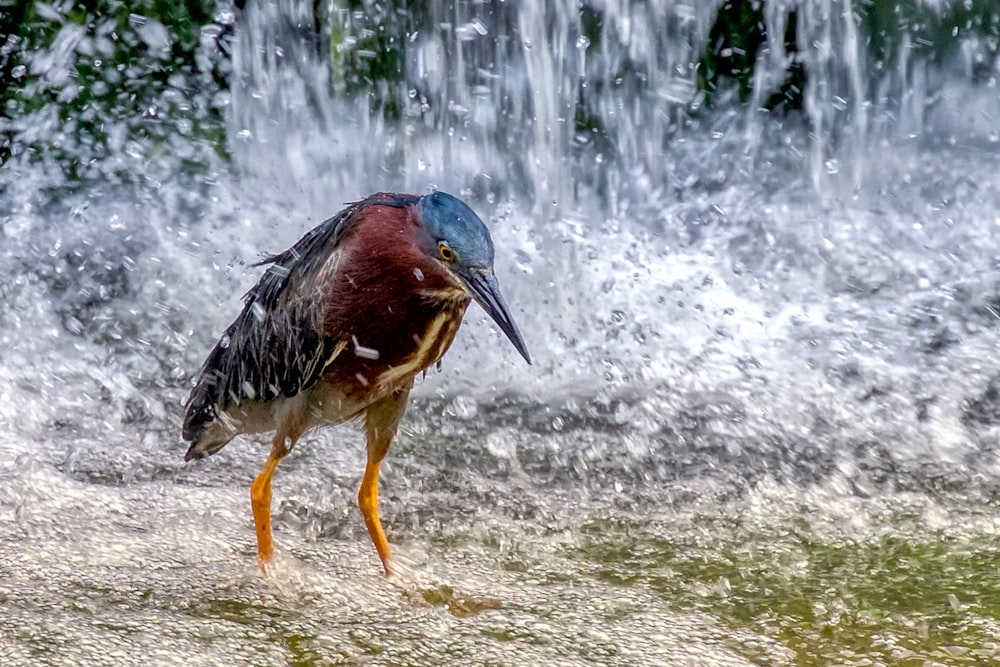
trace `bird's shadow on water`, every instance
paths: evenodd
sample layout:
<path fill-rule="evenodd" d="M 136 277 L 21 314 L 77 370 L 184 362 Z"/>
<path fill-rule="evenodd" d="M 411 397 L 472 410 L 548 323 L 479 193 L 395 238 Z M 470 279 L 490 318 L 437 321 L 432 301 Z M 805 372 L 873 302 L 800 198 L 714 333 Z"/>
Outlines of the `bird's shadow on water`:
<path fill-rule="evenodd" d="M 375 571 L 349 573 L 340 571 L 344 564 L 333 563 L 334 572 L 329 570 L 330 560 L 318 565 L 309 555 L 279 553 L 264 573 L 254 568 L 221 590 L 231 592 L 234 598 L 244 598 L 248 595 L 265 603 L 263 608 L 254 605 L 236 604 L 239 608 L 256 618 L 261 612 L 270 615 L 308 615 L 310 611 L 347 620 L 346 616 L 392 613 L 405 615 L 424 613 L 436 608 L 446 611 L 458 619 L 509 606 L 490 590 L 489 582 L 467 577 L 461 581 L 446 580 L 428 566 L 404 557 L 395 559 L 396 573 L 387 577 Z M 226 611 L 228 602 L 223 602 L 220 608 Z M 368 567 L 351 562 L 360 569 Z"/>
<path fill-rule="evenodd" d="M 387 579 L 395 588 L 405 603 L 418 606 L 422 605 L 444 608 L 455 617 L 462 618 L 473 616 L 485 611 L 501 609 L 505 606 L 504 602 L 493 594 L 484 592 L 484 588 L 489 589 L 488 582 L 479 582 L 468 580 L 457 582 L 449 582 L 435 572 L 404 559 L 398 559 L 397 573 Z"/>

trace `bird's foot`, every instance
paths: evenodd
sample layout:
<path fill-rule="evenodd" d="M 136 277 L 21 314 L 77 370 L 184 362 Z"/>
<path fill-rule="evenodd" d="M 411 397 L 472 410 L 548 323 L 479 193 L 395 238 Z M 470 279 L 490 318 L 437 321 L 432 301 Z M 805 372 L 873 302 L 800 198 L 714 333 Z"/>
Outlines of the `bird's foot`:
<path fill-rule="evenodd" d="M 258 569 L 261 575 L 266 577 L 274 573 L 276 563 L 272 552 L 272 554 L 266 557 L 260 556 L 258 558 Z"/>

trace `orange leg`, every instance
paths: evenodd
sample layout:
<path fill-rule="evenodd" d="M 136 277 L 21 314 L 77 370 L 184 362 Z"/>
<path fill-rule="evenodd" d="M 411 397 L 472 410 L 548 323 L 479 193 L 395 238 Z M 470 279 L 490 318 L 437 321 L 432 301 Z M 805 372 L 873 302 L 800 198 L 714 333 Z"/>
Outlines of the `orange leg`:
<path fill-rule="evenodd" d="M 393 573 L 391 561 L 391 551 L 380 520 L 378 510 L 378 478 L 381 459 L 373 459 L 370 454 L 358 494 L 358 502 L 365 521 L 368 532 L 382 562 L 386 575 L 390 577 Z"/>
<path fill-rule="evenodd" d="M 380 520 L 378 510 L 378 482 L 380 466 L 396 433 L 399 422 L 405 410 L 409 390 L 408 386 L 369 406 L 366 411 L 367 463 L 358 494 L 358 503 L 365 520 L 366 526 L 383 565 L 386 576 L 394 576 L 389 544 Z"/>
<path fill-rule="evenodd" d="M 271 504 L 271 479 L 278 464 L 294 445 L 296 437 L 288 437 L 284 429 L 279 429 L 274 438 L 270 454 L 263 468 L 250 486 L 251 505 L 256 529 L 259 565 L 262 573 L 273 558 L 274 551 L 271 530 L 270 508 Z"/>

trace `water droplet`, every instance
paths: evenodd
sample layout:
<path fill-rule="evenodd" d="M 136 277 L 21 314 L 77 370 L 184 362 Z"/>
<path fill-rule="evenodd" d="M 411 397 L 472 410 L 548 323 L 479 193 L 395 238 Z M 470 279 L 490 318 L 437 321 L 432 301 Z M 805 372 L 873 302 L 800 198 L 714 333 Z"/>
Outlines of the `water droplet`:
<path fill-rule="evenodd" d="M 831 159 L 825 162 L 825 167 L 828 174 L 837 174 L 839 171 L 839 161 L 835 159 Z"/>
<path fill-rule="evenodd" d="M 448 412 L 452 413 L 456 418 L 467 420 L 474 418 L 478 412 L 478 404 L 473 398 L 466 396 L 457 396 L 449 407 Z"/>
<path fill-rule="evenodd" d="M 611 317 L 612 324 L 619 327 L 624 325 L 626 321 L 626 315 L 624 311 L 618 310 L 613 310 Z"/>
<path fill-rule="evenodd" d="M 584 49 L 588 48 L 591 42 L 585 35 L 580 35 L 576 41 L 576 47 L 579 49 Z"/>
<path fill-rule="evenodd" d="M 380 355 L 378 350 L 376 349 L 360 345 L 356 336 L 352 336 L 352 343 L 353 341 L 355 355 L 360 358 L 372 360 L 378 360 Z"/>

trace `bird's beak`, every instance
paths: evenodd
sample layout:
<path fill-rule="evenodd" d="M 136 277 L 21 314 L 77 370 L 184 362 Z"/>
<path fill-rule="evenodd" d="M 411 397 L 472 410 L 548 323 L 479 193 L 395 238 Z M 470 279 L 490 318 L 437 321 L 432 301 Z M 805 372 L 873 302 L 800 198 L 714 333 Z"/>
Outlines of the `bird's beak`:
<path fill-rule="evenodd" d="M 530 366 L 531 360 L 524 341 L 501 294 L 498 282 L 492 271 L 488 270 L 473 271 L 461 277 L 475 300 L 497 324 Z"/>

